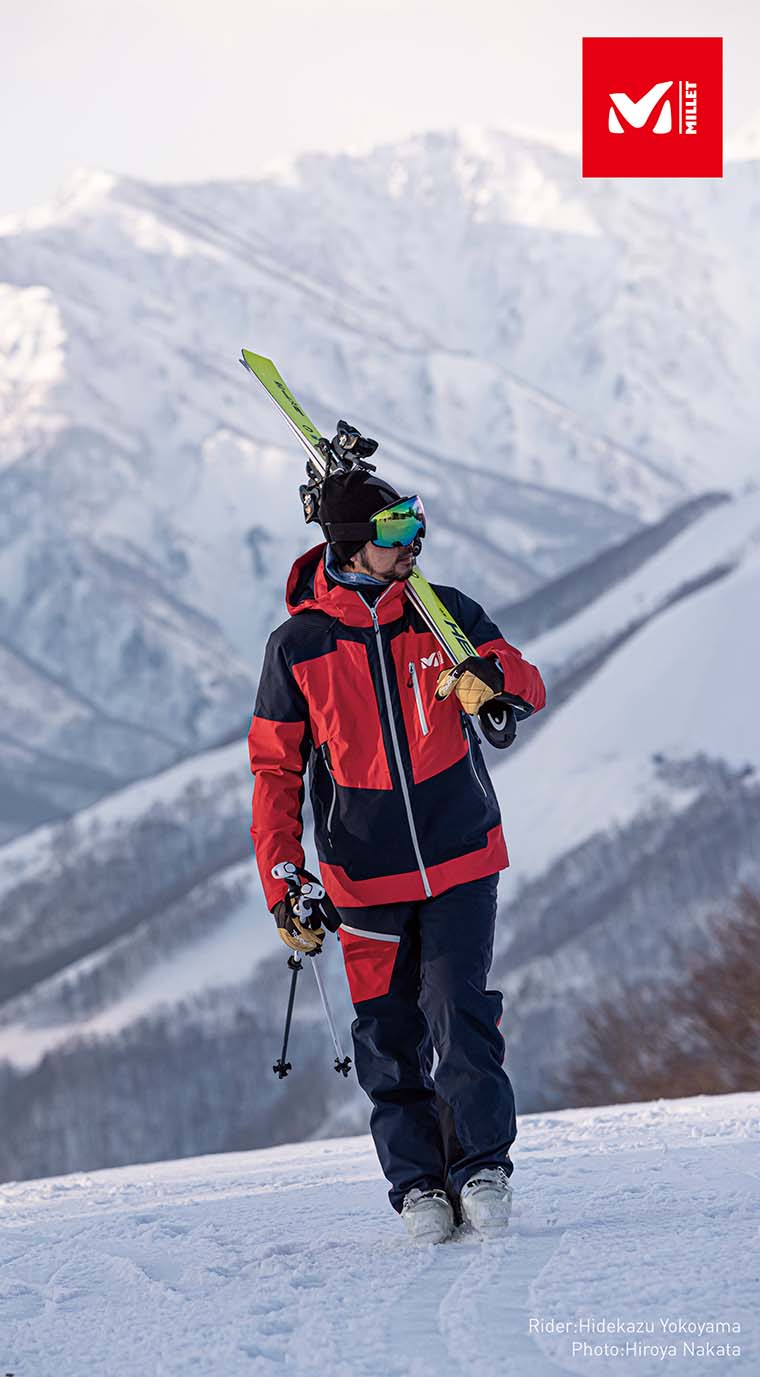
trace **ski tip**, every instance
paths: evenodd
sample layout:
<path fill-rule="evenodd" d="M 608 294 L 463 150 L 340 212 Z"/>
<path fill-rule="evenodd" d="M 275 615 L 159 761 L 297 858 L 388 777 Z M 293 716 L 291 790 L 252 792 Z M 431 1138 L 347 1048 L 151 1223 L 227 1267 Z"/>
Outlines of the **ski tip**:
<path fill-rule="evenodd" d="M 273 370 L 274 366 L 271 360 L 259 355 L 245 348 L 242 348 L 240 361 L 248 370 L 255 374 L 263 370 Z"/>

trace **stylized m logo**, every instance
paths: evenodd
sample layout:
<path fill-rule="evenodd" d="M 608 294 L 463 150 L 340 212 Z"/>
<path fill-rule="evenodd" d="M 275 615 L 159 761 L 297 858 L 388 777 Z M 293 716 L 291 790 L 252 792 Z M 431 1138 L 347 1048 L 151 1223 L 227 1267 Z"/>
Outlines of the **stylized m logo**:
<path fill-rule="evenodd" d="M 643 129 L 658 103 L 673 84 L 673 80 L 656 84 L 635 103 L 624 92 L 610 93 L 612 104 L 609 109 L 608 126 L 610 134 L 624 134 L 624 128 L 618 116 L 618 112 L 632 128 Z M 663 100 L 661 109 L 651 132 L 658 134 L 669 134 L 672 129 L 672 119 L 671 100 Z"/>
<path fill-rule="evenodd" d="M 721 177 L 723 172 L 722 151 L 722 39 L 715 37 L 636 37 L 595 37 L 583 39 L 583 177 L 625 178 L 636 177 Z M 673 78 L 653 83 L 653 77 Z"/>
<path fill-rule="evenodd" d="M 430 656 L 421 656 L 421 666 L 424 667 L 443 666 L 443 659 L 440 651 L 434 651 Z"/>

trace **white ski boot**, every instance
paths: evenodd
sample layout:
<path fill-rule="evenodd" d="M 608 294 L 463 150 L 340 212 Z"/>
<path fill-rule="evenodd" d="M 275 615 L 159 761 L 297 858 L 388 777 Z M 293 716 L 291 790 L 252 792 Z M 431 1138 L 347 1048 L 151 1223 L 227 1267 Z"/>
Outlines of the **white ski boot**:
<path fill-rule="evenodd" d="M 404 1197 L 401 1216 L 414 1243 L 420 1245 L 441 1243 L 450 1237 L 454 1228 L 454 1216 L 452 1207 L 447 1195 L 442 1189 L 427 1189 L 413 1188 Z"/>
<path fill-rule="evenodd" d="M 512 1191 L 506 1171 L 501 1167 L 482 1169 L 466 1182 L 460 1193 L 460 1205 L 463 1217 L 475 1229 L 482 1234 L 490 1235 L 502 1232 L 508 1225 L 511 1211 Z"/>

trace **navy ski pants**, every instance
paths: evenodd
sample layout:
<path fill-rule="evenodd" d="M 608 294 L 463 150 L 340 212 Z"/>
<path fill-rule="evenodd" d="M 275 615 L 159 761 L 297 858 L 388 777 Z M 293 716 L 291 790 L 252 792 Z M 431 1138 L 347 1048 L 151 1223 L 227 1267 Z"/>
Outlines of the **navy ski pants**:
<path fill-rule="evenodd" d="M 410 1188 L 445 1187 L 456 1208 L 459 1190 L 478 1168 L 502 1165 L 510 1175 L 513 1168 L 507 1152 L 517 1133 L 512 1085 L 503 1067 L 505 1044 L 499 1028 L 503 1005 L 501 992 L 485 988 L 492 958 L 499 874 L 457 885 L 428 900 L 339 909 L 342 923 L 339 933 L 356 1017 L 352 1029 L 357 1077 L 373 1106 L 369 1123 L 381 1166 L 390 1185 L 389 1200 L 398 1212 Z M 432 1078 L 434 1048 L 439 1060 Z"/>

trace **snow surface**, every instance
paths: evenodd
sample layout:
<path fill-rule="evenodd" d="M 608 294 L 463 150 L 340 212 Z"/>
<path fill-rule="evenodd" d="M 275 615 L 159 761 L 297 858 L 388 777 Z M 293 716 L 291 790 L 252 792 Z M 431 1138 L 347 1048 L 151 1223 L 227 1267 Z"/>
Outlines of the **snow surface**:
<path fill-rule="evenodd" d="M 515 1148 L 515 1214 L 507 1237 L 483 1243 L 465 1229 L 442 1247 L 413 1248 L 391 1208 L 370 1137 L 348 1138 L 0 1185 L 0 1369 L 20 1377 L 109 1377 L 128 1372 L 154 1377 L 200 1372 L 235 1377 L 318 1373 L 322 1377 L 492 1377 L 547 1377 L 559 1373 L 750 1373 L 760 1362 L 757 1315 L 758 1152 L 760 1096 L 746 1094 L 565 1111 L 522 1118 Z M 675 1346 L 674 1356 L 589 1354 L 572 1344 L 619 1345 Z M 623 1334 L 579 1329 L 585 1321 L 653 1324 L 655 1331 Z M 740 1355 L 692 1357 L 685 1344 L 735 1344 Z M 739 1326 L 739 1331 L 711 1332 L 718 1323 Z M 577 1328 L 552 1333 L 562 1320 Z"/>

